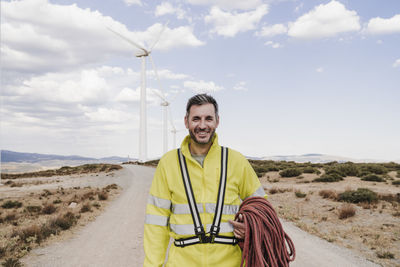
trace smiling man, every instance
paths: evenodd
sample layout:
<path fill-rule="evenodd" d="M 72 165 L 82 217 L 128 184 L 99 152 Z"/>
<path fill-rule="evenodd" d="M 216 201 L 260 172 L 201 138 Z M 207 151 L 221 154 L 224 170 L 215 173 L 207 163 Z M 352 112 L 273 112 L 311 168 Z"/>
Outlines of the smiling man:
<path fill-rule="evenodd" d="M 145 261 L 143 266 L 162 266 L 165 259 L 170 237 L 173 239 L 166 266 L 225 266 L 229 267 L 240 266 L 241 260 L 241 250 L 238 245 L 238 239 L 243 239 L 245 234 L 243 223 L 233 220 L 242 200 L 249 197 L 266 195 L 253 169 L 243 155 L 236 151 L 219 145 L 216 130 L 219 124 L 218 105 L 214 98 L 206 94 L 198 94 L 188 100 L 184 121 L 189 134 L 183 141 L 180 148 L 168 152 L 161 158 L 156 170 L 150 191 L 146 212 L 144 236 Z"/>

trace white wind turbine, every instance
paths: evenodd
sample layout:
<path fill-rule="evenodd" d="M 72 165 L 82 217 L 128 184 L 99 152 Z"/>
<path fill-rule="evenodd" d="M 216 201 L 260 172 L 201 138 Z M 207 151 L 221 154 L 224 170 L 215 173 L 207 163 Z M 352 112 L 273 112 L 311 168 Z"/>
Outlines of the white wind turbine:
<path fill-rule="evenodd" d="M 141 80 L 140 103 L 140 123 L 139 146 L 139 161 L 144 163 L 147 159 L 147 126 L 146 103 L 146 57 L 150 55 L 151 62 L 152 60 L 150 54 L 155 46 L 158 42 L 160 38 L 168 23 L 168 21 L 163 27 L 154 43 L 148 50 L 144 48 L 135 42 L 126 37 L 119 33 L 107 27 L 107 29 L 126 41 L 132 45 L 140 50 L 140 51 L 135 54 L 136 57 L 142 58 Z"/>

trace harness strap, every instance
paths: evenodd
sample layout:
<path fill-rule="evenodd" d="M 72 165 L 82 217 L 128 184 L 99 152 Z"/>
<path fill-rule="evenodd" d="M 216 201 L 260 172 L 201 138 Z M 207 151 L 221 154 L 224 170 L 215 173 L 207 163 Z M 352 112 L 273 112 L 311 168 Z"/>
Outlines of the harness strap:
<path fill-rule="evenodd" d="M 209 236 L 206 235 L 199 214 L 193 192 L 187 168 L 186 161 L 180 149 L 178 149 L 178 155 L 181 172 L 186 194 L 188 201 L 194 225 L 194 229 L 196 236 L 174 240 L 174 244 L 179 247 L 201 243 L 213 243 L 230 244 L 234 245 L 238 243 L 237 239 L 234 237 L 218 236 L 220 229 L 225 192 L 227 176 L 228 148 L 224 147 L 221 147 L 221 170 L 219 188 L 215 213 Z"/>
<path fill-rule="evenodd" d="M 185 158 L 182 153 L 180 148 L 179 150 L 178 148 L 178 155 L 180 167 L 184 185 L 187 198 L 194 225 L 194 231 L 196 235 L 196 236 L 200 237 L 205 235 L 204 227 L 203 226 L 199 214 L 196 203 L 191 184 L 190 179 L 188 172 Z"/>

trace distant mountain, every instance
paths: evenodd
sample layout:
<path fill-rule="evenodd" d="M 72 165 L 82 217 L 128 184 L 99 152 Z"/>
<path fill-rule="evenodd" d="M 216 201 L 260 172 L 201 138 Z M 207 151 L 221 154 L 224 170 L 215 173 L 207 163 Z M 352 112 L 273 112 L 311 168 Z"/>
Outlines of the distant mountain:
<path fill-rule="evenodd" d="M 292 161 L 300 163 L 308 162 L 315 163 L 325 163 L 334 161 L 341 162 L 346 162 L 350 161 L 356 163 L 380 162 L 385 162 L 381 160 L 365 159 L 356 159 L 352 158 L 344 157 L 330 155 L 311 153 L 310 154 L 296 155 L 287 155 L 269 156 L 261 158 L 263 160 L 284 161 Z"/>
<path fill-rule="evenodd" d="M 117 156 L 101 158 L 99 159 L 74 155 L 66 156 L 50 154 L 28 153 L 18 152 L 6 150 L 1 150 L 1 162 L 5 163 L 12 162 L 23 163 L 21 162 L 30 163 L 37 163 L 47 161 L 67 161 L 94 162 L 99 161 L 97 162 L 113 163 L 127 161 L 129 158 L 117 157 Z M 129 159 L 132 160 L 134 159 Z"/>

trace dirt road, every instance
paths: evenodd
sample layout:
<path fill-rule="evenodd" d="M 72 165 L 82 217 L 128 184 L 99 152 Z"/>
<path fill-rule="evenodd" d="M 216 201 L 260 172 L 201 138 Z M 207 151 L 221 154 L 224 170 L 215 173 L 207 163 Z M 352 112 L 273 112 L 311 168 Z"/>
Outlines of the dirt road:
<path fill-rule="evenodd" d="M 123 170 L 118 173 L 117 184 L 124 188 L 121 196 L 108 206 L 104 213 L 94 221 L 78 231 L 71 239 L 33 250 L 27 257 L 23 258 L 22 262 L 28 266 L 49 266 L 53 267 L 60 266 L 142 266 L 144 256 L 142 243 L 143 239 L 143 224 L 148 191 L 155 168 L 132 165 L 125 165 Z M 338 247 L 326 241 L 310 235 L 289 223 L 283 222 L 284 229 L 291 237 L 296 247 L 297 258 L 290 266 L 305 266 L 309 267 L 318 266 L 330 267 L 345 266 L 378 266 L 355 255 L 349 250 Z"/>

